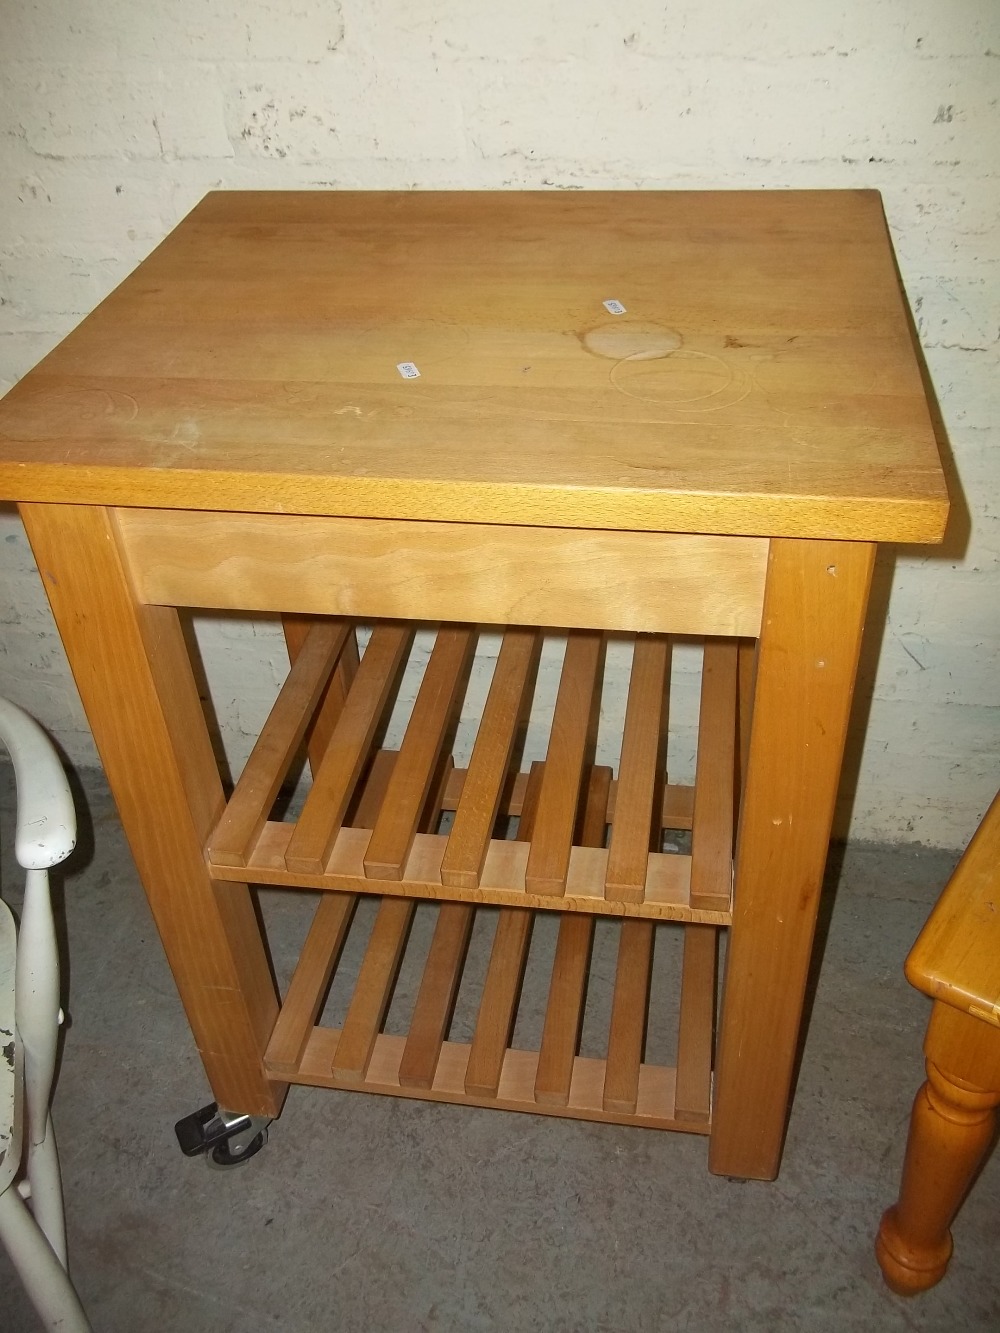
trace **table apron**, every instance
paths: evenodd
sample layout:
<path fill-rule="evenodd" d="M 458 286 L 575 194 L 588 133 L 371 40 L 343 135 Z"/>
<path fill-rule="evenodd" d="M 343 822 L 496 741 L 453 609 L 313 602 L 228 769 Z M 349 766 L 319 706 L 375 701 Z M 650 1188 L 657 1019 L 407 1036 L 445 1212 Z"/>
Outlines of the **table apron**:
<path fill-rule="evenodd" d="M 323 615 L 545 625 L 644 632 L 755 637 L 759 631 L 769 543 L 766 538 L 321 517 L 119 508 L 114 512 L 137 600 L 145 603 L 249 611 L 279 611 Z"/>

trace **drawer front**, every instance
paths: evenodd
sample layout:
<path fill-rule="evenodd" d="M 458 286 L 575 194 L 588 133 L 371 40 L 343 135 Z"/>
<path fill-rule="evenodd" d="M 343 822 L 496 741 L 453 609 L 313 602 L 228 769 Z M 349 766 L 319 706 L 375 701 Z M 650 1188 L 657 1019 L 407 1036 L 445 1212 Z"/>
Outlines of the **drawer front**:
<path fill-rule="evenodd" d="M 123 546 L 138 596 L 145 602 L 180 606 L 378 618 L 521 624 L 683 634 L 757 637 L 759 630 L 769 541 L 762 538 L 295 516 L 122 509 L 116 511 Z"/>

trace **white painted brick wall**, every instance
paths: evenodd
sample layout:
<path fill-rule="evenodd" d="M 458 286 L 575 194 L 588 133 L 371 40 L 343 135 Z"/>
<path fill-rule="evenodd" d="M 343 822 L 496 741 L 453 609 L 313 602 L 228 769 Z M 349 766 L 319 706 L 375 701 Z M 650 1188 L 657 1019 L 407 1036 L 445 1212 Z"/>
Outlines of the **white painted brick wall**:
<path fill-rule="evenodd" d="M 7 7 L 0 35 L 0 392 L 26 371 L 124 276 L 209 188 L 870 187 L 882 189 L 903 275 L 948 433 L 964 512 L 942 551 L 905 550 L 881 566 L 889 616 L 863 667 L 861 698 L 871 697 L 867 731 L 854 733 L 841 824 L 856 836 L 956 845 L 966 840 L 1000 781 L 1000 474 L 995 385 L 1000 381 L 1000 7 L 995 0 L 726 0 L 608 5 L 605 0 L 408 0 L 344 0 L 339 4 L 178 0 L 155 8 L 124 0 L 39 0 Z M 16 515 L 0 513 L 0 688 L 43 718 L 76 763 L 94 762 L 92 742 Z M 204 621 L 197 628 L 228 755 L 238 770 L 286 667 L 274 626 Z M 682 653 L 674 710 L 682 723 L 675 766 L 679 776 L 690 767 L 697 653 Z M 610 671 L 608 715 L 623 711 L 621 663 Z M 544 742 L 544 707 L 533 725 L 532 746 Z"/>

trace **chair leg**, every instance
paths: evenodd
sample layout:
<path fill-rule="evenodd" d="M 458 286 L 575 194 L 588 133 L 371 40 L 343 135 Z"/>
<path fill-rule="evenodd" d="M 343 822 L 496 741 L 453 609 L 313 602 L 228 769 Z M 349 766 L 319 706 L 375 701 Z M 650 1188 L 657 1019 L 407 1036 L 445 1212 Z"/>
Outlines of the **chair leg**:
<path fill-rule="evenodd" d="M 876 1255 L 887 1285 L 900 1295 L 914 1295 L 936 1284 L 945 1274 L 953 1250 L 950 1227 L 992 1141 L 996 1126 L 996 1109 L 1000 1102 L 1000 1030 L 938 1002 L 934 1008 L 925 1044 L 927 1080 L 917 1094 L 912 1113 L 899 1201 L 883 1215 L 876 1243 Z"/>
<path fill-rule="evenodd" d="M 50 1114 L 46 1119 L 44 1137 L 38 1142 L 29 1143 L 27 1169 L 27 1177 L 30 1185 L 31 1211 L 62 1266 L 67 1268 L 67 1253 L 61 1177 L 55 1137 Z"/>
<path fill-rule="evenodd" d="M 31 1301 L 47 1330 L 57 1330 L 61 1333 L 92 1333 L 91 1327 L 67 1274 L 14 1186 L 0 1194 L 0 1241 L 5 1247 Z"/>
<path fill-rule="evenodd" d="M 47 870 L 28 869 L 18 945 L 15 1005 L 18 1029 L 24 1053 L 24 1087 L 28 1142 L 28 1179 L 31 1189 L 32 1211 L 58 1258 L 66 1267 L 66 1247 L 60 1175 L 49 1106 L 59 1038 L 59 977 L 57 945 Z"/>

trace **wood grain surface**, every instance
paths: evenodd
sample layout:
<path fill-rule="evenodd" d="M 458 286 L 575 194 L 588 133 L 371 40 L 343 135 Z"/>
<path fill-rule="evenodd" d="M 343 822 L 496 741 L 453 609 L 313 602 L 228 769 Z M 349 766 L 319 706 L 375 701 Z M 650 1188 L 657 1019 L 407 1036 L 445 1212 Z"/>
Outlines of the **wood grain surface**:
<path fill-rule="evenodd" d="M 814 934 L 875 551 L 867 544 L 773 541 L 755 683 L 746 785 L 740 817 L 733 894 L 733 917 L 726 954 L 724 995 L 718 1033 L 709 1167 L 716 1174 L 773 1180 L 779 1165 Z"/>
<path fill-rule="evenodd" d="M 779 191 L 738 192 L 214 192 L 59 346 L 13 388 L 0 406 L 0 498 L 23 500 L 601 528 L 926 542 L 940 540 L 948 508 L 944 481 L 879 195 L 875 191 Z M 415 363 L 420 377 L 404 380 L 397 366 Z M 625 314 L 609 314 L 608 299 L 622 302 Z"/>
<path fill-rule="evenodd" d="M 598 628 L 702 634 L 757 636 L 769 544 L 762 538 L 535 528 L 450 522 L 432 523 L 308 516 L 227 514 L 122 508 L 116 513 L 138 599 L 150 603 L 246 611 L 279 608 L 316 615 L 333 615 Z"/>
<path fill-rule="evenodd" d="M 1000 797 L 998 793 L 905 962 L 907 979 L 923 992 L 1000 1028 Z"/>

